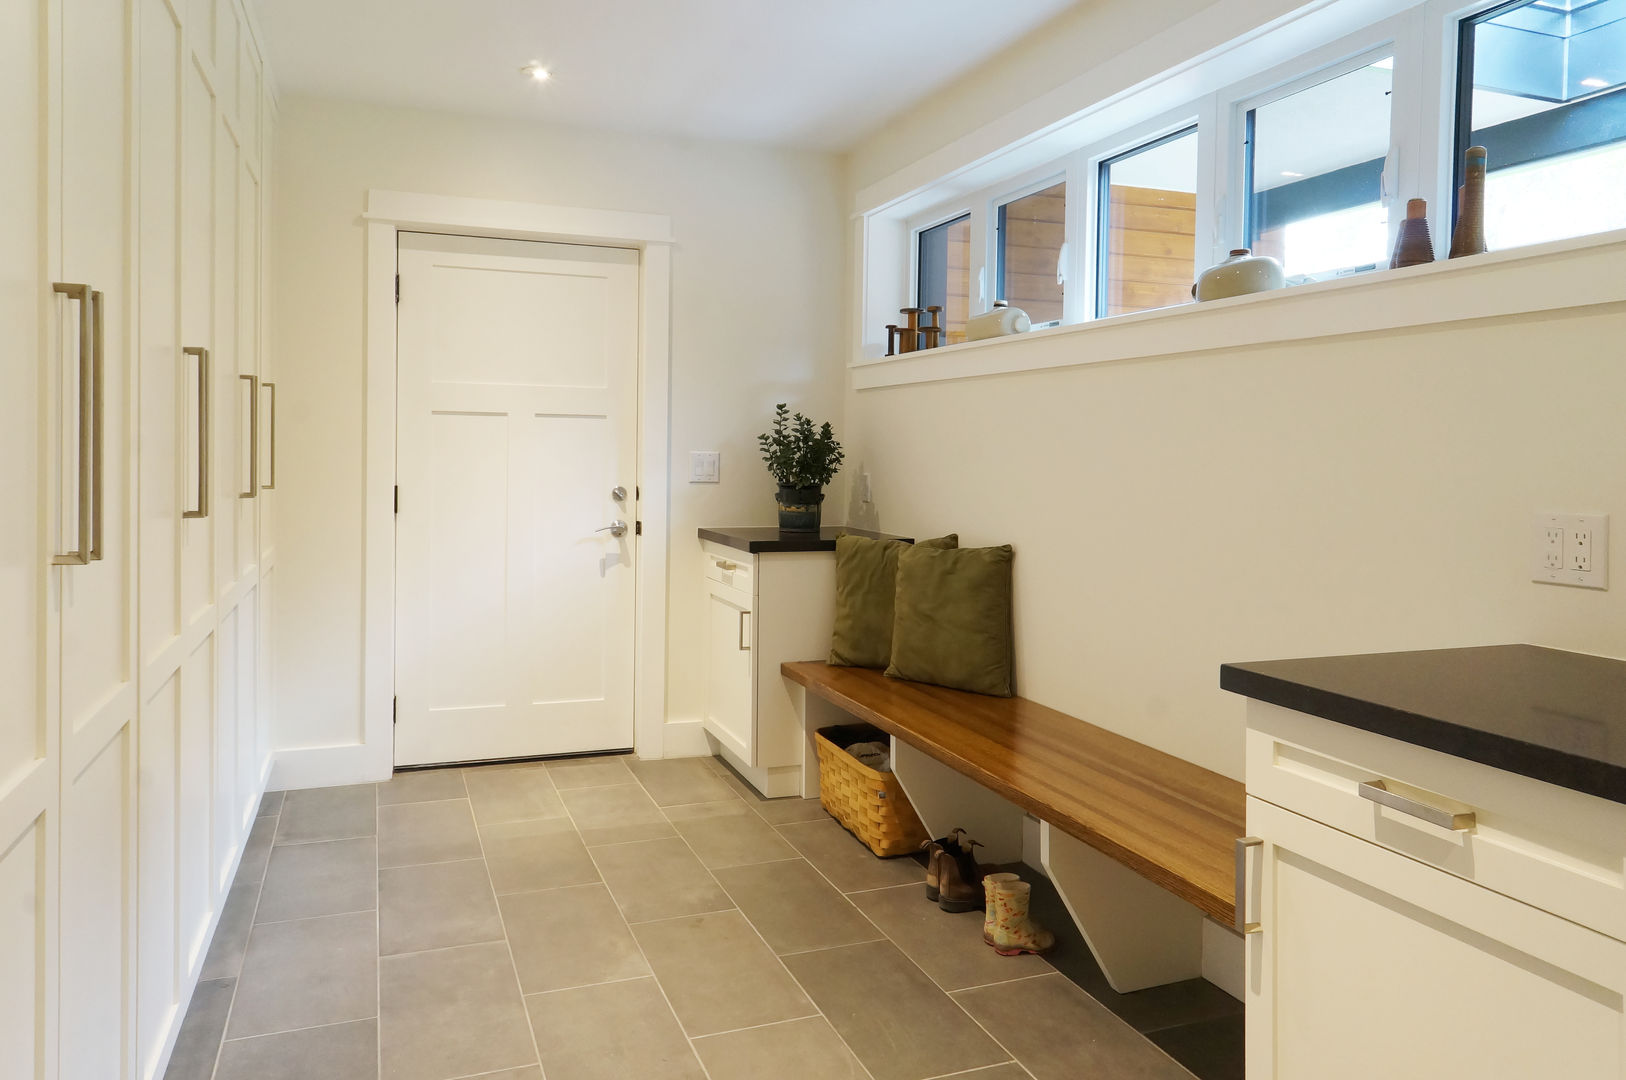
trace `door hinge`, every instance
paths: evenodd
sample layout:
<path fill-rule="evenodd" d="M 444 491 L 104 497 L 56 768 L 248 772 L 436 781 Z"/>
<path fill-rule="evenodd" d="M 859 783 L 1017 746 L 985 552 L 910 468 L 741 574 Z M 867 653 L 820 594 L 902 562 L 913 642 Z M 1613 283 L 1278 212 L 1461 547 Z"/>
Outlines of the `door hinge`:
<path fill-rule="evenodd" d="M 395 302 L 399 304 L 401 297 L 401 278 L 399 272 L 395 276 Z"/>
<path fill-rule="evenodd" d="M 395 485 L 393 495 L 393 512 L 398 515 L 399 511 L 399 485 Z"/>
<path fill-rule="evenodd" d="M 641 520 L 635 522 L 634 534 L 638 536 L 642 536 L 642 525 Z"/>

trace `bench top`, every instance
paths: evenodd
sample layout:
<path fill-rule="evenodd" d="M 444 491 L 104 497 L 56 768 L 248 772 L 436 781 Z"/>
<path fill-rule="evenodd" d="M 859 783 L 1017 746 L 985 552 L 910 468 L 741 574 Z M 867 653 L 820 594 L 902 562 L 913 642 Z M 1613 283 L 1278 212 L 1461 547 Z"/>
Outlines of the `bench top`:
<path fill-rule="evenodd" d="M 782 674 L 812 692 L 979 782 L 1044 821 L 1109 856 L 1228 925 L 1235 914 L 1234 841 L 1245 833 L 1244 784 L 1058 711 L 1021 698 L 998 698 L 889 678 L 877 671 L 813 662 L 783 663 Z"/>

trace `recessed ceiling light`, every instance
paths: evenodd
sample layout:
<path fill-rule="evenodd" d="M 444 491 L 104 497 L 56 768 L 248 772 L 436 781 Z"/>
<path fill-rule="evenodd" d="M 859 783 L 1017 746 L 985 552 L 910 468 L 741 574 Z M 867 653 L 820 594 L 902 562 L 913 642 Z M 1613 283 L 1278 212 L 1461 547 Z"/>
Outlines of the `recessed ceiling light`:
<path fill-rule="evenodd" d="M 1284 170 L 1281 175 L 1290 178 L 1301 178 L 1305 176 L 1302 172 L 1288 171 Z"/>
<path fill-rule="evenodd" d="M 519 72 L 537 82 L 547 82 L 551 76 L 550 71 L 539 62 L 533 62 L 521 68 Z"/>
<path fill-rule="evenodd" d="M 1580 85 L 1591 88 L 1604 88 L 1610 85 L 1606 80 L 1595 77 L 1590 77 L 1582 80 Z"/>

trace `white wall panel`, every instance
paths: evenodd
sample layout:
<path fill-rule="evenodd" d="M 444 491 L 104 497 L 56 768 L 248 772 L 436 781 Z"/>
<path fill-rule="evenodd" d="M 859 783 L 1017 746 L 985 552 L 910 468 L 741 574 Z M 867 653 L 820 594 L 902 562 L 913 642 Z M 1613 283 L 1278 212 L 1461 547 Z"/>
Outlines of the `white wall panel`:
<path fill-rule="evenodd" d="M 178 796 L 177 869 L 179 941 L 185 975 L 195 975 L 203 957 L 207 931 L 212 921 L 218 895 L 212 878 L 212 814 L 214 775 L 214 637 L 211 633 L 183 663 L 180 678 L 177 760 Z"/>
<path fill-rule="evenodd" d="M 49 955 L 46 913 L 47 831 L 43 816 L 0 852 L 0 1048 L 4 1048 L 7 1075 L 30 1079 L 42 1073 L 47 1036 L 45 1004 L 36 991 L 45 974 L 42 963 Z"/>
<path fill-rule="evenodd" d="M 137 1049 L 140 1076 L 151 1077 L 177 1009 L 180 987 L 178 964 L 177 919 L 179 907 L 177 861 L 180 674 L 168 679 L 142 707 L 138 730 L 138 910 Z"/>

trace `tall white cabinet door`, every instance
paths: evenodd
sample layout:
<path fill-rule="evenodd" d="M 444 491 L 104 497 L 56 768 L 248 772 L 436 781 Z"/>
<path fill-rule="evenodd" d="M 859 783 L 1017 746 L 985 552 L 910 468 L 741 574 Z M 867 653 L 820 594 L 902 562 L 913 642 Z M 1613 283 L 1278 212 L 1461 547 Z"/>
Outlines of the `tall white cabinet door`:
<path fill-rule="evenodd" d="M 1375 1061 L 1396 1078 L 1472 1077 L 1476 1080 L 1524 1080 L 1541 1075 L 1576 1080 L 1619 1080 L 1626 1068 L 1626 944 L 1250 796 L 1247 828 L 1267 840 L 1251 865 L 1245 912 L 1262 926 L 1247 942 L 1247 1074 L 1250 1080 L 1369 1080 Z"/>
<path fill-rule="evenodd" d="M 215 231 L 214 227 L 216 112 L 212 87 L 195 64 L 187 61 L 183 75 L 182 200 L 180 210 L 181 275 L 180 316 L 182 348 L 199 351 L 190 355 L 181 407 L 185 412 L 184 433 L 183 491 L 191 495 L 190 510 L 208 506 L 206 515 L 183 519 L 180 566 L 182 621 L 188 625 L 211 609 L 216 593 L 214 534 L 231 481 L 220 465 L 222 405 L 229 400 L 215 333 Z M 210 460 L 201 480 L 185 481 L 199 473 L 199 456 L 205 447 Z M 201 372 L 208 381 L 208 391 L 199 406 L 198 382 Z M 208 442 L 194 441 L 192 434 L 202 431 L 208 435 Z"/>
<path fill-rule="evenodd" d="M 59 775 L 58 733 L 40 675 L 48 650 L 38 637 L 48 560 L 39 532 L 42 480 L 39 421 L 44 379 L 54 375 L 57 356 L 42 357 L 41 315 L 49 285 L 39 281 L 39 262 L 44 236 L 41 215 L 42 56 L 45 8 L 37 3 L 0 4 L 0 130 L 8 133 L 0 160 L 0 260 L 0 325 L 6 328 L 6 361 L 0 365 L 0 504 L 17 510 L 0 515 L 0 913 L 0 1034 L 4 1071 L 26 1077 L 55 1076 L 57 806 Z"/>
<path fill-rule="evenodd" d="M 69 295 L 54 295 L 54 337 L 46 346 L 53 383 L 45 388 L 53 461 L 47 466 L 49 535 L 56 554 L 78 548 L 89 562 L 55 566 L 48 580 L 47 621 L 61 637 L 58 669 L 61 755 L 59 1065 L 66 1080 L 110 1080 L 130 1075 L 134 1016 L 127 1003 L 133 990 L 135 687 L 134 625 L 132 381 L 128 130 L 130 7 L 122 0 L 52 0 L 48 33 L 51 176 L 47 268 L 52 281 L 89 286 L 94 316 L 85 328 Z M 89 392 L 90 408 L 82 407 L 81 390 Z"/>
<path fill-rule="evenodd" d="M 212 233 L 213 246 L 212 317 L 213 358 L 216 405 L 214 430 L 216 503 L 215 554 L 217 600 L 228 601 L 238 578 L 238 524 L 244 512 L 240 506 L 248 492 L 248 418 L 253 399 L 248 382 L 239 376 L 252 374 L 241 367 L 238 344 L 238 262 L 239 258 L 238 189 L 239 150 L 234 132 L 220 112 L 218 99 L 214 107 Z"/>

